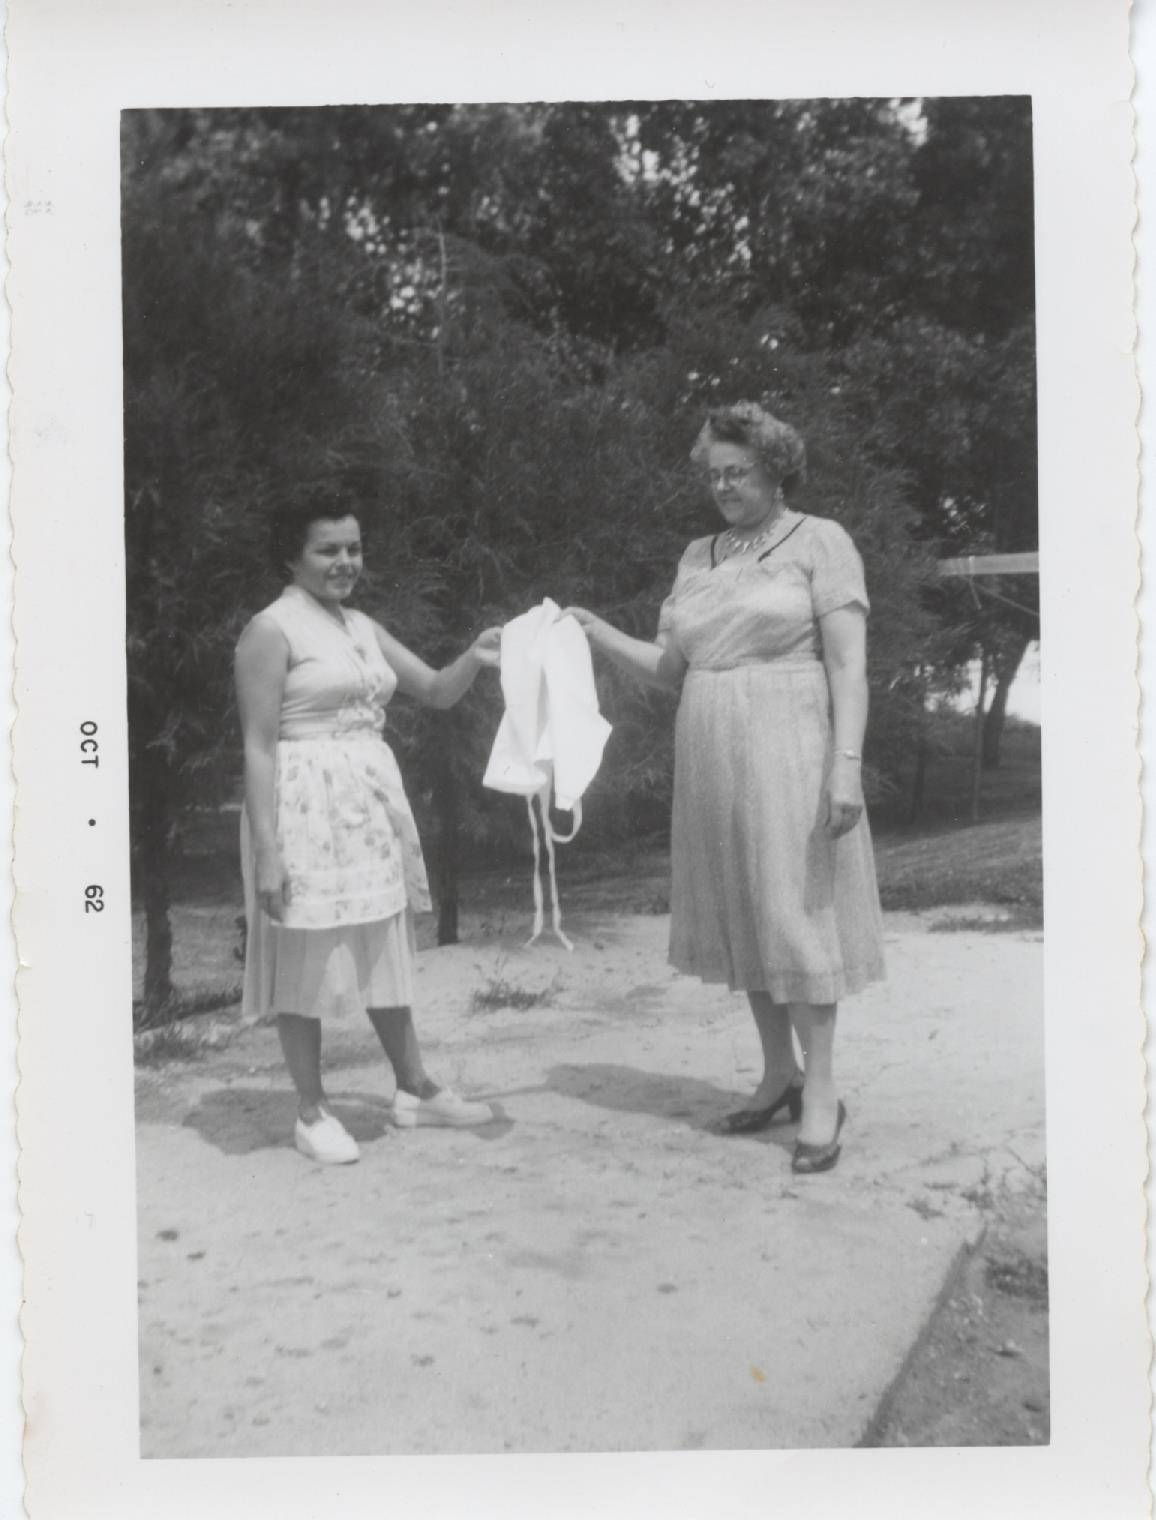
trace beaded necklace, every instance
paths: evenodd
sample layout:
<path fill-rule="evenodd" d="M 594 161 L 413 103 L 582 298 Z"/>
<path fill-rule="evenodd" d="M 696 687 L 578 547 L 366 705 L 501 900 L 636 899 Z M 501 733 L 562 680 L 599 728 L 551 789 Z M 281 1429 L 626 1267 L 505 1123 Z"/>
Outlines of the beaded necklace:
<path fill-rule="evenodd" d="M 721 536 L 724 558 L 752 553 L 756 551 L 766 544 L 777 529 L 786 513 L 785 508 L 775 514 L 756 536 L 749 538 L 741 537 L 734 528 L 727 529 Z"/>

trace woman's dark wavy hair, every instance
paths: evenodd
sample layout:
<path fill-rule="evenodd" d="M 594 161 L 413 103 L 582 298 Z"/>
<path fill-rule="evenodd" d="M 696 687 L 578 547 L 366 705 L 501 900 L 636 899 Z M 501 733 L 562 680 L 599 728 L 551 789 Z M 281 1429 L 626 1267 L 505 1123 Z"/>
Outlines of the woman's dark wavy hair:
<path fill-rule="evenodd" d="M 802 437 L 795 428 L 775 417 L 755 402 L 740 402 L 710 410 L 689 457 L 695 465 L 705 466 L 711 443 L 728 443 L 744 446 L 752 451 L 767 474 L 780 483 L 785 496 L 791 496 L 806 480 L 806 451 Z"/>
<path fill-rule="evenodd" d="M 360 503 L 352 492 L 339 485 L 327 484 L 305 488 L 292 495 L 274 511 L 269 520 L 267 542 L 270 565 L 279 574 L 284 574 L 287 566 L 301 556 L 313 524 L 319 521 L 337 521 L 349 516 L 361 519 Z"/>

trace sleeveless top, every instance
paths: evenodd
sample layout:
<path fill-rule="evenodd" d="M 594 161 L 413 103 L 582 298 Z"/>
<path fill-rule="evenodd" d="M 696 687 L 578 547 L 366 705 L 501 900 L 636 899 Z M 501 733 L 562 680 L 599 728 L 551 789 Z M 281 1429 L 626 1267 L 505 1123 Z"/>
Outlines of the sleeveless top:
<path fill-rule="evenodd" d="M 371 619 L 346 608 L 340 625 L 304 589 L 292 584 L 259 616 L 274 621 L 288 643 L 289 659 L 283 690 L 275 779 L 275 824 L 278 847 L 289 878 L 289 895 L 282 922 L 284 928 L 321 929 L 376 922 L 406 910 L 429 911 L 428 881 L 417 830 L 394 754 L 382 736 L 386 705 L 398 682 L 378 643 Z"/>
<path fill-rule="evenodd" d="M 397 687 L 397 677 L 387 663 L 376 638 L 372 621 L 362 612 L 342 608 L 343 626 L 325 612 L 309 593 L 293 583 L 260 615 L 273 619 L 289 644 L 290 659 L 283 692 L 279 736 L 284 741 L 367 734 L 380 735 L 384 727 L 386 705 Z"/>

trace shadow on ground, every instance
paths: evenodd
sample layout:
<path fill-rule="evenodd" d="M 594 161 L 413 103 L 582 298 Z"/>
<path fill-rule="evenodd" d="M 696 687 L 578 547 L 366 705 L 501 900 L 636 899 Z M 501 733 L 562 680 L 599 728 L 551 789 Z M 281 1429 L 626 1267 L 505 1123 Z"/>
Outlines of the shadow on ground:
<path fill-rule="evenodd" d="M 548 1069 L 545 1089 L 613 1112 L 639 1114 L 676 1121 L 684 1119 L 689 1127 L 710 1133 L 721 1118 L 746 1103 L 748 1095 L 737 1095 L 701 1078 L 651 1072 L 615 1063 L 559 1064 Z M 773 1143 L 781 1139 L 782 1125 L 775 1123 L 769 1131 L 746 1138 Z"/>
<path fill-rule="evenodd" d="M 245 1155 L 265 1149 L 279 1149 L 292 1144 L 297 1101 L 291 1092 L 232 1086 L 204 1095 L 181 1122 L 226 1155 Z M 381 1139 L 389 1126 L 386 1100 L 377 1095 L 345 1091 L 328 1093 L 328 1101 L 337 1118 L 360 1145 Z M 502 1138 L 514 1125 L 500 1103 L 493 1103 L 494 1118 L 491 1123 L 465 1131 L 480 1140 L 493 1141 Z"/>
<path fill-rule="evenodd" d="M 205 1140 L 226 1155 L 244 1155 L 266 1149 L 279 1149 L 291 1144 L 296 1113 L 296 1100 L 293 1092 L 231 1086 L 205 1095 L 184 1117 L 183 1125 L 194 1130 Z M 382 1138 L 387 1126 L 385 1101 L 375 1095 L 343 1092 L 330 1095 L 333 1111 L 356 1141 L 363 1144 Z"/>

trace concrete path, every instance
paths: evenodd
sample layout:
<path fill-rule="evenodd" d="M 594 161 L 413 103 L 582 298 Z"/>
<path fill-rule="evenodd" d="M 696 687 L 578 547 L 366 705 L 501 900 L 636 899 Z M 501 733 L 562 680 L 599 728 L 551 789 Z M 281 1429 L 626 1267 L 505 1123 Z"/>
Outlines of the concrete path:
<path fill-rule="evenodd" d="M 790 1174 L 791 1125 L 755 1139 L 719 1139 L 705 1126 L 749 1092 L 758 1078 L 757 1043 L 744 1000 L 678 976 L 665 967 L 665 917 L 568 922 L 578 947 L 481 943 L 422 955 L 419 1019 L 430 1068 L 440 1079 L 493 1100 L 503 1117 L 482 1132 L 389 1132 L 383 1122 L 388 1080 L 368 1027 L 328 1038 L 327 1068 L 334 1107 L 364 1147 L 360 1165 L 328 1170 L 307 1164 L 286 1144 L 294 1111 L 272 1029 L 252 1028 L 200 1064 L 142 1073 L 138 1098 L 142 1452 L 147 1456 L 315 1455 L 851 1446 L 859 1442 L 932 1310 L 959 1252 L 976 1237 L 982 1189 L 1043 1161 L 1042 947 L 1038 935 L 928 932 L 935 915 L 888 918 L 891 980 L 842 1012 L 839 1055 L 849 1120 L 839 1169 L 814 1179 Z M 472 1011 L 472 993 L 495 980 L 549 991 L 549 1001 L 526 1010 Z"/>

